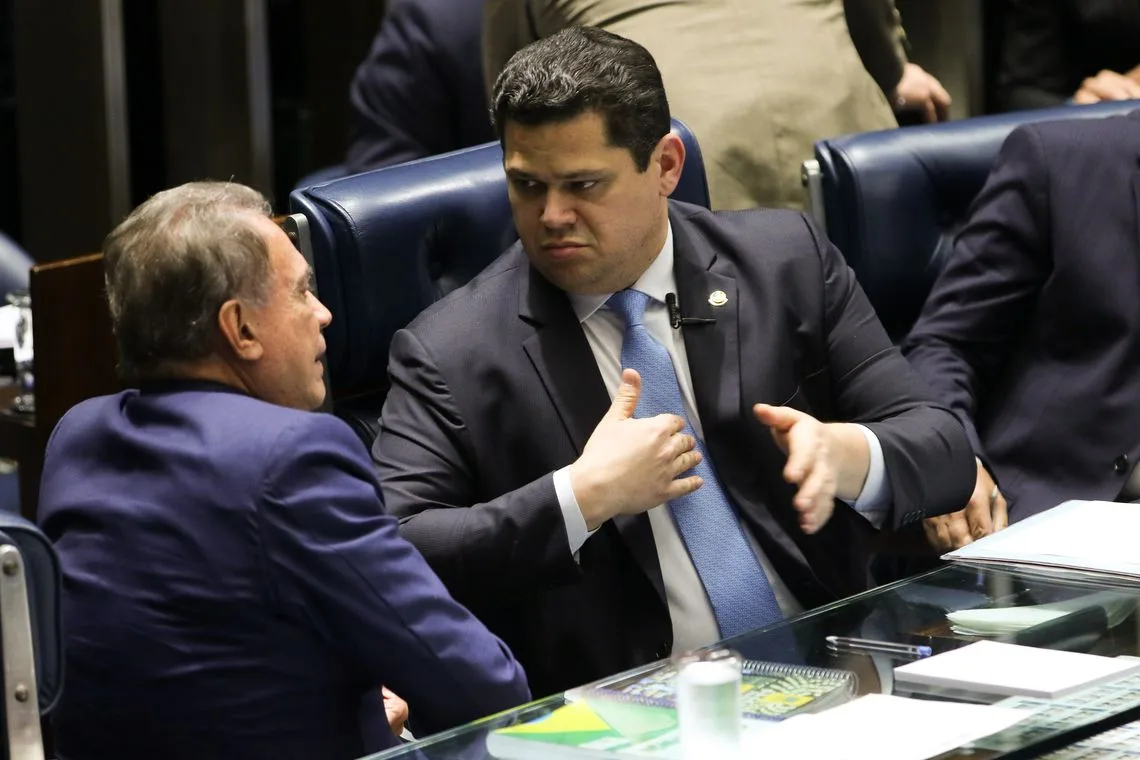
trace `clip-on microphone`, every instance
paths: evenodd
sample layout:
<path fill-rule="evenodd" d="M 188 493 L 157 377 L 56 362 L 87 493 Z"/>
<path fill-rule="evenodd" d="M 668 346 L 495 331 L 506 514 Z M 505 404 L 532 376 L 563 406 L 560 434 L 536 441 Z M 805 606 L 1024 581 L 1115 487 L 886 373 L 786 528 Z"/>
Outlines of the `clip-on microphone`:
<path fill-rule="evenodd" d="M 715 324 L 716 318 L 682 317 L 676 294 L 671 292 L 666 294 L 665 298 L 670 324 L 673 329 L 677 329 L 683 326 L 695 326 Z"/>

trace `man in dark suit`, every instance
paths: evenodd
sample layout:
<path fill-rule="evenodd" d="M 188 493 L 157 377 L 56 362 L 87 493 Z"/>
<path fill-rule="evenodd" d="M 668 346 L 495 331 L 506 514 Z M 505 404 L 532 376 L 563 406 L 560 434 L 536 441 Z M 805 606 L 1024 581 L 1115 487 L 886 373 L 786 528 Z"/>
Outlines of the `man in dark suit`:
<path fill-rule="evenodd" d="M 384 700 L 393 704 L 393 724 L 406 715 L 382 685 L 407 698 L 417 733 L 428 734 L 527 700 L 525 676 L 505 646 L 451 597 L 417 551 L 399 536 L 396 520 L 385 514 L 367 452 L 347 426 L 330 415 L 311 413 L 325 398 L 321 358 L 329 313 L 312 293 L 310 267 L 270 218 L 268 202 L 252 189 L 225 183 L 193 183 L 158 194 L 138 208 L 108 238 L 104 247 L 107 289 L 123 374 L 140 389 L 84 401 L 62 418 L 47 447 L 39 509 L 43 528 L 56 544 L 63 571 L 67 687 L 53 718 L 59 755 L 77 758 L 354 758 L 397 742 L 384 719 Z"/>
<path fill-rule="evenodd" d="M 966 526 L 934 536 L 941 547 L 958 544 L 984 533 L 993 508 L 1016 521 L 1072 498 L 1107 500 L 1140 498 L 1140 481 L 1129 484 L 1140 456 L 1140 313 L 1136 309 L 1140 262 L 1140 111 L 1124 116 L 1093 120 L 1045 122 L 1020 127 L 1009 136 L 947 263 L 902 348 L 908 359 L 964 424 L 978 460 L 975 492 L 965 513 Z"/>
<path fill-rule="evenodd" d="M 796 211 L 755 211 L 720 214 L 666 200 L 681 175 L 685 146 L 670 130 L 669 110 L 659 72 L 644 47 L 596 28 L 578 26 L 533 43 L 515 55 L 496 84 L 494 106 L 519 242 L 468 285 L 430 309 L 393 339 L 391 385 L 373 452 L 386 502 L 448 587 L 512 646 L 528 670 L 533 692 L 544 694 L 764 625 L 793 612 L 860 590 L 868 583 L 863 543 L 876 524 L 894 526 L 962 507 L 974 475 L 966 438 L 950 413 L 929 404 L 837 251 Z"/>
<path fill-rule="evenodd" d="M 494 139 L 483 88 L 480 43 L 482 12 L 482 0 L 392 0 L 367 58 L 358 66 L 350 90 L 351 121 L 347 165 L 350 174 L 488 142 Z"/>
<path fill-rule="evenodd" d="M 1008 7 L 1004 11 L 1004 32 L 999 70 L 997 74 L 997 95 L 1000 108 L 1011 111 L 1060 105 L 1069 100 L 1079 104 L 1140 98 L 1140 53 L 1136 41 L 1140 35 L 1140 2 L 1136 0 L 1007 0 Z"/>

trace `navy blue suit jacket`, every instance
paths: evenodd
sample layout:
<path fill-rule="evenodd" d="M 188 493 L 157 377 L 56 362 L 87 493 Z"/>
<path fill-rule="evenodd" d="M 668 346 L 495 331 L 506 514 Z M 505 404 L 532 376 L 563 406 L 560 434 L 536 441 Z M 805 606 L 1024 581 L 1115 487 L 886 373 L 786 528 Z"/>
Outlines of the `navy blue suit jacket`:
<path fill-rule="evenodd" d="M 1115 499 L 1140 455 L 1140 128 L 1140 110 L 1126 116 L 1032 124 L 1016 129 L 1008 138 L 947 263 L 903 347 L 910 361 L 965 423 L 975 450 L 996 476 L 1015 521 L 1071 498 Z"/>
<path fill-rule="evenodd" d="M 352 115 L 347 163 L 350 174 L 400 163 L 494 140 L 482 79 L 481 42 L 482 0 L 392 0 L 366 60 L 358 67 L 349 93 Z"/>
<path fill-rule="evenodd" d="M 398 535 L 396 520 L 384 514 L 366 450 L 349 428 L 335 417 L 277 407 L 212 383 L 173 383 L 84 401 L 62 418 L 47 448 L 39 519 L 60 553 L 63 576 L 67 685 L 54 718 L 58 753 L 75 758 L 350 759 L 396 742 L 386 729 L 379 687 L 384 684 L 407 700 L 419 734 L 437 731 L 528 700 L 524 674 L 506 647 L 451 597 L 417 551 Z"/>
<path fill-rule="evenodd" d="M 647 516 L 623 516 L 605 523 L 572 558 L 551 473 L 575 460 L 611 402 L 569 298 L 531 267 L 518 243 L 469 284 L 429 309 L 392 340 L 391 384 L 373 451 L 387 505 L 451 591 L 507 642 L 527 669 L 535 694 L 547 694 L 670 654 L 672 631 L 659 562 Z M 781 476 L 786 459 L 750 411 L 755 402 L 794 406 L 822 420 L 862 421 L 878 436 L 892 482 L 890 526 L 963 507 L 973 485 L 973 462 L 964 432 L 948 411 L 931 405 L 927 391 L 889 340 L 843 258 L 801 214 L 781 211 L 713 212 L 671 201 L 677 294 L 687 316 L 716 320 L 713 324 L 683 328 L 686 350 L 707 452 L 741 516 L 799 602 L 811 607 L 867 588 L 866 540 L 873 529 L 858 513 L 840 502 L 826 528 L 809 537 L 800 530 L 791 503 L 795 490 Z M 717 289 L 727 294 L 727 306 L 711 307 L 708 295 Z"/>

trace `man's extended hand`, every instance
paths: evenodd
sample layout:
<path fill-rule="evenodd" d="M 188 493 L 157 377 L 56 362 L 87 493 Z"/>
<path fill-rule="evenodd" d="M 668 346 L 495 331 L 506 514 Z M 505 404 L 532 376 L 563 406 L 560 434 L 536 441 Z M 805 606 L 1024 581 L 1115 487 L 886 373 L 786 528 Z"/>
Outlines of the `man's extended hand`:
<path fill-rule="evenodd" d="M 944 121 L 948 118 L 949 108 L 952 102 L 951 97 L 938 79 L 916 64 L 909 62 L 905 64 L 902 76 L 896 87 L 893 106 L 897 109 L 916 109 L 922 112 L 924 121 L 929 123 Z"/>
<path fill-rule="evenodd" d="M 382 687 L 382 694 L 385 712 L 391 731 L 398 736 L 402 733 L 409 714 L 409 709 L 406 702 L 386 687 Z"/>
<path fill-rule="evenodd" d="M 662 414 L 651 418 L 633 419 L 642 387 L 640 377 L 635 370 L 625 369 L 622 375 L 622 383 L 608 411 L 589 438 L 580 457 L 570 468 L 570 481 L 588 529 L 593 531 L 606 520 L 619 514 L 636 514 L 694 491 L 704 483 L 699 476 L 680 477 L 701 461 L 694 436 L 683 433 L 684 419 L 676 415 Z"/>
<path fill-rule="evenodd" d="M 1073 97 L 1074 104 L 1089 104 L 1104 101 L 1114 101 L 1140 98 L 1140 82 L 1137 77 L 1139 67 L 1128 74 L 1122 74 L 1109 70 L 1102 70 L 1094 76 L 1085 79 Z"/>
<path fill-rule="evenodd" d="M 928 540 L 939 552 L 951 551 L 1006 527 L 1008 523 L 1006 500 L 983 465 L 978 460 L 976 485 L 966 508 L 957 512 L 928 518 L 922 523 Z"/>
<path fill-rule="evenodd" d="M 776 407 L 757 403 L 753 408 L 756 418 L 769 428 L 776 444 L 789 456 L 783 472 L 786 481 L 800 486 L 792 502 L 799 515 L 800 528 L 809 534 L 820 530 L 831 517 L 836 496 L 854 501 L 861 491 L 869 469 L 869 449 L 864 435 L 855 426 L 841 423 L 822 423 L 804 412 L 788 407 Z"/>

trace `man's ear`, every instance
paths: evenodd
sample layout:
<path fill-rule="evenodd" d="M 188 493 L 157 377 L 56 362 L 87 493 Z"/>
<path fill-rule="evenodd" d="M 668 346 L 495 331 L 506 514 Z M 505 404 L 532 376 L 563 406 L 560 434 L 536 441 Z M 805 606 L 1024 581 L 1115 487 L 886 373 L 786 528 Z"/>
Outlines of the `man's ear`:
<path fill-rule="evenodd" d="M 264 348 L 250 319 L 252 315 L 249 308 L 236 299 L 230 299 L 221 306 L 218 315 L 218 327 L 224 341 L 238 358 L 245 360 L 255 360 L 260 358 L 264 352 Z"/>
<path fill-rule="evenodd" d="M 684 143 L 678 135 L 670 131 L 661 140 L 658 144 L 654 159 L 659 166 L 660 174 L 660 192 L 663 197 L 669 196 L 676 187 L 680 179 L 685 159 L 685 150 Z"/>

